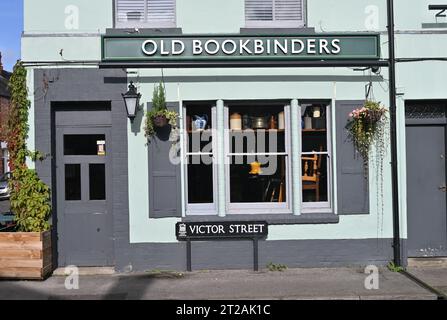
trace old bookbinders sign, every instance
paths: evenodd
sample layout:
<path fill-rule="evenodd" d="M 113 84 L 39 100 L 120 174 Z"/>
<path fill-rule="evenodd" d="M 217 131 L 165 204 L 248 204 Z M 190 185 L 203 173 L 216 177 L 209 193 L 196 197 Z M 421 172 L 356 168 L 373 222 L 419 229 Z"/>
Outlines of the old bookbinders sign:
<path fill-rule="evenodd" d="M 176 236 L 179 241 L 216 239 L 218 240 L 222 239 L 241 238 L 265 238 L 268 234 L 268 226 L 267 222 L 188 222 L 180 222 L 176 224 Z"/>

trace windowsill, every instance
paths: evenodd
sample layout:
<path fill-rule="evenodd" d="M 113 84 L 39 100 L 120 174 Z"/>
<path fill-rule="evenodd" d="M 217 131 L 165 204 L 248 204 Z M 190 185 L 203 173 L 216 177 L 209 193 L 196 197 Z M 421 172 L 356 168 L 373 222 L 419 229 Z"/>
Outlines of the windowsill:
<path fill-rule="evenodd" d="M 235 221 L 239 222 L 246 221 L 265 221 L 271 225 L 286 225 L 309 224 L 335 224 L 339 223 L 339 216 L 332 213 L 314 213 L 310 214 L 303 214 L 298 216 L 289 214 L 277 214 L 257 215 L 253 214 L 247 215 L 228 215 L 224 217 L 212 216 L 189 216 L 181 219 L 184 222 L 216 222 Z"/>
<path fill-rule="evenodd" d="M 139 26 L 131 27 L 121 26 L 117 26 L 114 28 L 110 28 L 106 29 L 106 35 L 124 35 L 122 34 L 131 35 L 149 35 L 147 36 L 154 35 L 182 35 L 182 28 L 173 27 L 137 27 Z M 133 29 L 138 28 L 137 34 Z"/>

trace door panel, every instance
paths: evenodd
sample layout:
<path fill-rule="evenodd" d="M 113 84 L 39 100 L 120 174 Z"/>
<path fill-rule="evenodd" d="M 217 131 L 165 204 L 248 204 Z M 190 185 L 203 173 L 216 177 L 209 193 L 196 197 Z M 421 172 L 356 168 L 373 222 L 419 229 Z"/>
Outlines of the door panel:
<path fill-rule="evenodd" d="M 106 150 L 110 142 L 110 128 L 104 127 L 97 128 L 91 127 L 56 127 L 56 168 L 58 197 L 57 204 L 59 246 L 59 264 L 64 266 L 68 265 L 87 266 L 108 266 L 113 264 L 113 245 L 112 214 L 110 209 L 111 199 L 111 189 L 110 150 Z"/>
<path fill-rule="evenodd" d="M 407 136 L 407 169 L 408 229 L 408 257 L 443 256 L 447 255 L 447 237 L 446 190 L 441 187 L 446 186 L 446 151 L 445 126 L 438 125 L 434 126 L 407 126 L 406 132 Z"/>

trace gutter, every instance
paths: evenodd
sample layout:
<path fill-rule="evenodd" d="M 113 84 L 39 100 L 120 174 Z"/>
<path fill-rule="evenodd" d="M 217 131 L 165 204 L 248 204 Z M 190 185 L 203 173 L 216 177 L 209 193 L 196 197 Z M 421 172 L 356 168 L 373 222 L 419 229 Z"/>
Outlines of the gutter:
<path fill-rule="evenodd" d="M 393 230 L 393 242 L 394 262 L 396 266 L 402 266 L 401 243 L 400 233 L 399 200 L 398 178 L 397 135 L 396 95 L 396 69 L 395 46 L 394 17 L 394 0 L 387 0 L 388 41 L 389 47 L 389 68 L 390 114 L 391 157 L 392 191 Z"/>

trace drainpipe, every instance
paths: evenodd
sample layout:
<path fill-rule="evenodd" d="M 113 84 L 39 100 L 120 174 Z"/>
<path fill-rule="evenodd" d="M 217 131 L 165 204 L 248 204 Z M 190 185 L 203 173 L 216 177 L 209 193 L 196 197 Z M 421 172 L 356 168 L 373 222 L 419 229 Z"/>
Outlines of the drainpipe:
<path fill-rule="evenodd" d="M 393 239 L 394 261 L 395 265 L 400 266 L 402 265 L 401 256 L 400 222 L 399 215 L 399 200 L 398 177 L 397 134 L 396 96 L 396 69 L 395 46 L 394 19 L 394 0 L 387 0 L 388 41 L 389 47 L 389 69 L 390 113 L 391 158 L 392 192 L 393 227 Z"/>

